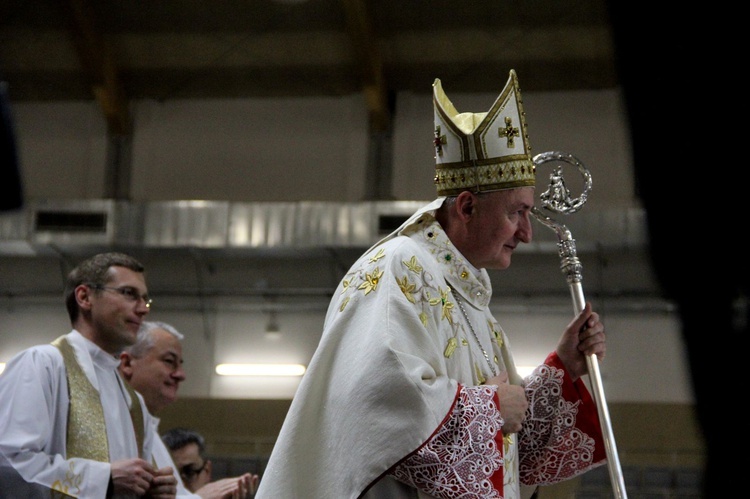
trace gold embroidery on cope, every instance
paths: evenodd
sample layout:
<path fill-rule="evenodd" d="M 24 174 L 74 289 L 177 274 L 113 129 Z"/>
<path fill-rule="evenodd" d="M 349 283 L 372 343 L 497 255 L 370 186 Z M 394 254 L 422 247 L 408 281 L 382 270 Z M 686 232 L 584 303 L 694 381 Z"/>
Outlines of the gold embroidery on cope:
<path fill-rule="evenodd" d="M 497 325 L 491 321 L 488 320 L 488 326 L 489 328 L 492 332 L 494 336 L 495 340 L 499 347 L 503 348 L 502 347 L 504 343 L 501 331 L 495 327 Z"/>
<path fill-rule="evenodd" d="M 450 358 L 453 354 L 458 345 L 458 343 L 455 337 L 451 337 L 450 339 L 449 337 L 448 343 L 444 351 L 444 355 L 446 358 Z"/>
<path fill-rule="evenodd" d="M 452 326 L 454 323 L 452 315 L 453 303 L 448 300 L 448 296 L 451 291 L 451 287 L 447 287 L 445 291 L 440 289 L 441 296 L 442 310 L 442 318 L 447 320 Z"/>
<path fill-rule="evenodd" d="M 385 251 L 382 247 L 374 256 L 369 259 L 370 263 L 374 263 L 381 259 L 385 256 Z"/>
<path fill-rule="evenodd" d="M 408 262 L 404 261 L 403 263 L 411 272 L 419 274 L 423 269 L 424 268 L 420 265 L 419 265 L 416 259 L 416 256 L 412 256 L 410 260 Z"/>
<path fill-rule="evenodd" d="M 365 273 L 365 281 L 357 288 L 365 291 L 365 295 L 369 294 L 371 291 L 375 291 L 380 279 L 384 273 L 377 267 L 370 273 Z"/>
<path fill-rule="evenodd" d="M 486 380 L 486 378 L 483 373 L 479 366 L 475 363 L 474 365 L 475 371 L 479 384 L 484 384 Z"/>
<path fill-rule="evenodd" d="M 397 282 L 403 294 L 404 294 L 408 301 L 414 304 L 416 303 L 413 293 L 416 289 L 416 284 L 409 282 L 405 274 L 402 279 L 395 278 Z"/>

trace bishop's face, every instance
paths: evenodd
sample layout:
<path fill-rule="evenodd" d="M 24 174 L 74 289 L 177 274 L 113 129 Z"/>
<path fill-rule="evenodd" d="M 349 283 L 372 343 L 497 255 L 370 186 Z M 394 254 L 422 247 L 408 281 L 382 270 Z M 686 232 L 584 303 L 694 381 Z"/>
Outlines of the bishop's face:
<path fill-rule="evenodd" d="M 518 244 L 532 242 L 532 230 L 530 216 L 534 201 L 534 187 L 520 187 L 510 189 L 478 194 L 473 194 L 475 201 L 470 218 L 466 221 L 466 235 L 465 246 L 461 251 L 476 268 L 503 269 L 510 267 L 512 255 Z"/>

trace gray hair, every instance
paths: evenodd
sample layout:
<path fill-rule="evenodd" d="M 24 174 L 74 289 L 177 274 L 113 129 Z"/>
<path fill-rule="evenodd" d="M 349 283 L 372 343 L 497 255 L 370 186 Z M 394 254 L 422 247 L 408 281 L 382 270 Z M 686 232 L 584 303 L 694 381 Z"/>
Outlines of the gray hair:
<path fill-rule="evenodd" d="M 146 355 L 154 345 L 154 330 L 161 329 L 167 331 L 180 341 L 184 340 L 184 335 L 171 325 L 167 323 L 159 321 L 143 321 L 138 332 L 136 342 L 124 350 L 137 359 Z"/>

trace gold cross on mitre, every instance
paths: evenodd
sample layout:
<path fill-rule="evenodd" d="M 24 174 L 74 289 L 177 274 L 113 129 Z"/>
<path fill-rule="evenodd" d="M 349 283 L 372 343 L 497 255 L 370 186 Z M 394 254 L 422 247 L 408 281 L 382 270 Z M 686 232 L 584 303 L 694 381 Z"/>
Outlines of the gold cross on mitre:
<path fill-rule="evenodd" d="M 507 148 L 514 148 L 514 137 L 519 137 L 519 129 L 512 126 L 512 117 L 505 117 L 505 128 L 499 128 L 498 131 L 499 137 L 503 137 L 507 138 Z"/>

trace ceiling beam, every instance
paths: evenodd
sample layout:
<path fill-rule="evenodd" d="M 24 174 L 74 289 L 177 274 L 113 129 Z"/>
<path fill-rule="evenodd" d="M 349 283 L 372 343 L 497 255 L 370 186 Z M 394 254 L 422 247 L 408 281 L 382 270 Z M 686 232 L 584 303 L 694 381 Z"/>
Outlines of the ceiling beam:
<path fill-rule="evenodd" d="M 370 120 L 371 131 L 378 132 L 389 130 L 391 123 L 391 114 L 388 99 L 388 93 L 383 70 L 383 63 L 372 24 L 366 0 L 342 0 L 347 22 L 347 29 L 362 76 L 362 89 L 367 103 Z"/>
<path fill-rule="evenodd" d="M 93 93 L 105 117 L 109 132 L 115 135 L 129 135 L 131 131 L 131 119 L 128 107 L 128 100 L 118 74 L 118 68 L 109 42 L 103 35 L 87 0 L 68 0 L 63 2 L 64 7 L 68 14 L 71 37 L 81 63 L 82 69 L 89 78 Z"/>

